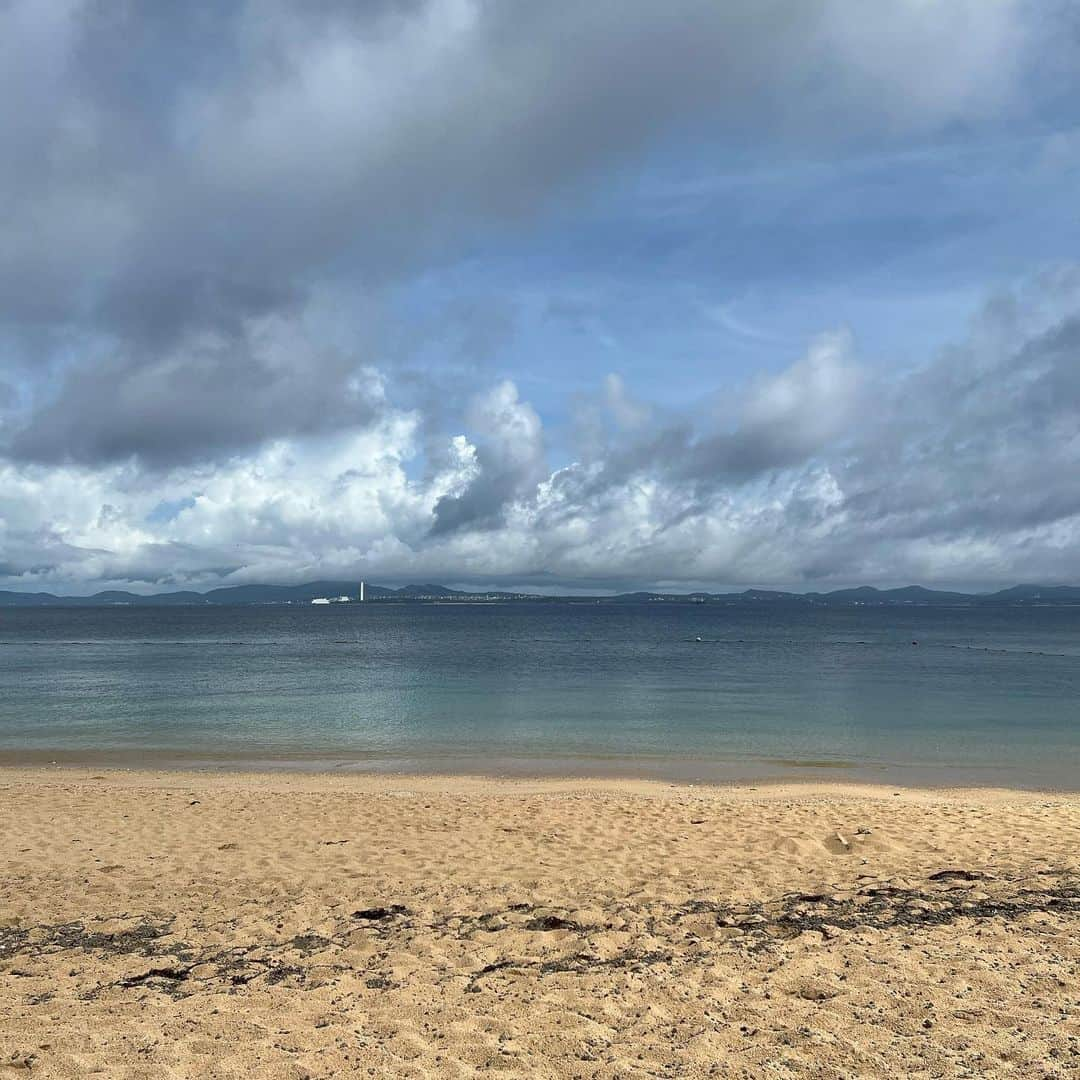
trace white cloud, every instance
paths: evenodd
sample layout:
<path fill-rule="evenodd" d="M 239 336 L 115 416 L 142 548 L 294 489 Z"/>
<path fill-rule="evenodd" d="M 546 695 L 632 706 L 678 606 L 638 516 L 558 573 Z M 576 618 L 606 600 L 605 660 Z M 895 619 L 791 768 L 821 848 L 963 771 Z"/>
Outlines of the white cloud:
<path fill-rule="evenodd" d="M 886 376 L 858 364 L 849 335 L 823 335 L 787 371 L 748 386 L 741 420 L 731 431 L 703 430 L 657 417 L 624 431 L 594 457 L 548 472 L 542 421 L 510 381 L 497 382 L 472 402 L 466 431 L 446 440 L 436 468 L 421 469 L 423 417 L 388 405 L 380 420 L 365 430 L 278 440 L 224 461 L 148 474 L 135 463 L 94 467 L 0 465 L 0 535 L 5 585 L 24 588 L 90 581 L 211 585 L 226 581 L 293 580 L 321 576 L 492 581 L 664 582 L 785 585 L 916 580 L 961 583 L 1080 578 L 1080 496 L 1073 479 L 1080 469 L 1080 307 L 1075 272 L 1063 267 L 986 304 L 969 337 L 908 373 Z M 608 400 L 613 384 L 605 380 L 596 395 Z"/>

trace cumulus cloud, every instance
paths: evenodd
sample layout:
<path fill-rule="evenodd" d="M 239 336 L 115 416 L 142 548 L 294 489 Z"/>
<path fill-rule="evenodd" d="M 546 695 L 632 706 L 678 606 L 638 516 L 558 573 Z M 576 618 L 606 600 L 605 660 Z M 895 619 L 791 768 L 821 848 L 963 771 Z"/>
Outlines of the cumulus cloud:
<path fill-rule="evenodd" d="M 687 418 L 658 430 L 632 425 L 598 455 L 549 472 L 542 423 L 512 383 L 495 384 L 472 404 L 467 432 L 448 439 L 439 466 L 418 474 L 412 466 L 423 445 L 421 417 L 388 404 L 381 419 L 366 430 L 276 441 L 220 464 L 176 466 L 154 482 L 132 461 L 91 469 L 65 465 L 5 465 L 0 476 L 0 539 L 8 585 L 73 580 L 189 585 L 362 573 L 395 581 L 435 576 L 455 581 L 580 582 L 613 587 L 643 582 L 804 585 L 917 580 L 975 584 L 1029 577 L 1060 580 L 1080 578 L 1080 433 L 1080 270 L 1061 267 L 1012 292 L 997 294 L 980 309 L 968 337 L 903 373 L 884 372 L 858 360 L 856 344 L 842 331 L 820 337 L 786 370 L 746 386 L 735 423 Z M 611 395 L 611 382 L 596 389 L 600 401 Z"/>
<path fill-rule="evenodd" d="M 517 386 L 506 380 L 475 400 L 470 411 L 471 426 L 483 434 L 480 443 L 473 451 L 471 462 L 475 466 L 462 491 L 443 495 L 434 506 L 433 535 L 456 532 L 468 528 L 486 530 L 502 524 L 505 507 L 515 500 L 528 499 L 545 476 L 544 444 L 540 418 L 529 404 L 519 400 Z"/>

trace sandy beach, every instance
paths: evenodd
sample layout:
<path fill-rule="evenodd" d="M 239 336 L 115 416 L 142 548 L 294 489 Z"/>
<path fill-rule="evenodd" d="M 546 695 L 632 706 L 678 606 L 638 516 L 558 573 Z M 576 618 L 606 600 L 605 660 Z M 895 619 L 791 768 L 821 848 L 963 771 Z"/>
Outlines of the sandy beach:
<path fill-rule="evenodd" d="M 1080 1075 L 1080 796 L 992 791 L 945 792 L 854 786 L 690 787 L 631 781 L 506 781 L 460 778 L 5 769 L 0 772 L 0 1076 L 317 1078 L 339 1076 L 663 1077 L 1072 1076 Z"/>

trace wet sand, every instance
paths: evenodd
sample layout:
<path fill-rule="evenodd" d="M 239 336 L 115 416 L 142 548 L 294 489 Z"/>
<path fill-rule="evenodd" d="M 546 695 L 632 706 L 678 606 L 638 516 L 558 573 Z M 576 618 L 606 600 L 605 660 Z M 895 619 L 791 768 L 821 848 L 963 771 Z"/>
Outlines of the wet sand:
<path fill-rule="evenodd" d="M 638 781 L 504 781 L 450 777 L 0 769 L 0 1076 L 310 1078 L 341 1076 L 663 1077 L 1080 1076 L 1080 796 L 986 790 L 933 791 L 852 785 L 696 787 Z"/>

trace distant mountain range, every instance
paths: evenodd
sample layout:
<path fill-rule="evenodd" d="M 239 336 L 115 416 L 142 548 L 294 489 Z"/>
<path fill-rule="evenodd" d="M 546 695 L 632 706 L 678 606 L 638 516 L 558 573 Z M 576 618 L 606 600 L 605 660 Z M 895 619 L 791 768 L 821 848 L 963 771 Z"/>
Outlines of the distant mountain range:
<path fill-rule="evenodd" d="M 366 584 L 366 599 L 373 602 L 491 602 L 522 601 L 562 603 L 618 603 L 653 602 L 710 603 L 734 606 L 788 605 L 849 606 L 1013 606 L 1080 605 L 1080 587 L 1021 585 L 988 594 L 973 594 L 933 590 L 918 586 L 882 590 L 869 586 L 822 592 L 799 593 L 751 589 L 736 593 L 678 593 L 636 592 L 604 597 L 559 597 L 510 592 L 470 592 L 433 584 L 411 585 L 395 589 Z M 87 596 L 59 596 L 44 592 L 0 591 L 0 607 L 235 605 L 268 604 L 309 604 L 314 598 L 347 596 L 356 601 L 358 582 L 318 581 L 294 586 L 252 584 L 219 588 L 203 593 L 190 591 L 161 593 L 145 596 L 123 591 L 106 591 Z"/>

